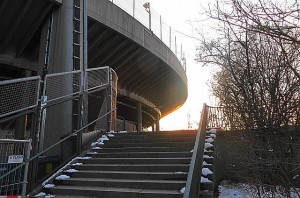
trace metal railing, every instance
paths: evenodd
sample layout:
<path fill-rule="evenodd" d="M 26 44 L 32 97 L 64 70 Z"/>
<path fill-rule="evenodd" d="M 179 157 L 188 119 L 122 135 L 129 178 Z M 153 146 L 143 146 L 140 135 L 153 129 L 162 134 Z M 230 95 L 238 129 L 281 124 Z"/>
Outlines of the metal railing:
<path fill-rule="evenodd" d="M 30 187 L 34 186 L 40 182 L 46 177 L 51 174 L 71 158 L 80 153 L 85 146 L 82 141 L 82 133 L 87 132 L 88 128 L 103 119 L 107 119 L 109 130 L 112 128 L 114 117 L 116 114 L 117 80 L 118 78 L 116 74 L 109 66 L 89 69 L 85 71 L 76 71 L 52 74 L 46 75 L 43 83 L 39 77 L 34 77 L 0 82 L 1 99 L 0 134 L 12 127 L 18 128 L 16 122 L 22 121 L 26 123 L 22 126 L 25 131 L 28 118 L 32 122 L 29 127 L 33 128 L 28 137 L 33 138 L 32 153 L 35 155 L 29 159 L 29 154 L 22 158 L 24 161 L 17 163 L 13 166 L 8 164 L 7 158 L 10 156 L 17 158 L 23 154 L 7 152 L 10 148 L 17 152 L 17 146 L 10 146 L 5 149 L 1 148 L 6 145 L 0 141 L 0 172 L 1 195 L 19 195 L 26 192 L 27 171 L 25 171 L 30 161 L 30 170 L 34 170 L 35 174 L 31 174 L 29 181 L 34 183 Z M 87 99 L 92 94 L 106 95 L 107 100 L 105 112 L 99 113 L 96 118 L 89 119 L 87 114 L 88 108 L 83 108 L 82 101 Z M 50 132 L 48 120 L 54 117 L 61 116 L 58 114 L 65 114 L 67 120 L 71 121 L 66 123 L 69 130 L 65 131 L 63 126 L 61 130 L 61 137 L 50 138 L 45 141 L 45 134 L 50 134 Z M 91 138 L 100 133 L 100 131 L 96 133 L 92 132 L 90 136 L 85 134 L 85 139 L 84 144 L 88 144 Z M 69 145 L 77 147 L 76 149 L 71 149 Z M 86 116 L 86 122 L 81 121 Z M 12 89 L 12 95 L 8 90 Z M 50 161 L 51 167 L 47 167 Z M 7 103 L 7 108 L 3 102 Z M 25 141 L 30 146 L 30 142 Z M 40 83 L 42 91 L 40 91 Z M 11 101 L 7 98 L 11 97 Z M 24 103 L 19 102 L 24 100 Z M 27 146 L 26 149 L 31 147 Z M 28 117 L 29 113 L 31 117 Z"/>
<path fill-rule="evenodd" d="M 22 195 L 23 198 L 26 193 L 27 178 L 28 168 L 28 161 L 30 154 L 30 140 L 16 140 L 0 139 L 0 175 L 2 175 L 0 182 L 0 195 L 12 195 L 10 196 L 18 195 Z"/>
<path fill-rule="evenodd" d="M 38 99 L 40 86 L 40 77 L 30 77 L 28 78 L 24 78 L 12 80 L 2 81 L 0 81 L 0 118 L 2 118 L 22 111 L 37 107 L 38 103 Z"/>
<path fill-rule="evenodd" d="M 200 121 L 197 135 L 195 143 L 189 171 L 185 190 L 183 198 L 198 198 L 200 191 L 200 184 L 201 176 L 203 165 L 203 158 L 205 146 L 205 140 L 206 130 L 210 128 L 215 128 L 224 130 L 229 129 L 228 123 L 224 115 L 224 107 L 218 107 L 208 106 L 204 103 L 203 106 Z"/>
<path fill-rule="evenodd" d="M 158 38 L 167 46 L 168 46 L 181 62 L 185 70 L 185 54 L 183 51 L 182 43 L 184 43 L 183 35 L 170 26 L 164 21 L 162 16 L 151 7 L 150 3 L 145 0 L 109 0 L 113 3 L 119 7 L 137 20 L 150 30 L 150 32 L 155 34 L 157 38 Z"/>

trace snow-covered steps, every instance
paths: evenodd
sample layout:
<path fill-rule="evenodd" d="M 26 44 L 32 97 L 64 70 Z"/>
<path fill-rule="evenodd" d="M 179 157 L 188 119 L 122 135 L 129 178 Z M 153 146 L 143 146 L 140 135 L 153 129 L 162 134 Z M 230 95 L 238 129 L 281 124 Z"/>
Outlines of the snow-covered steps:
<path fill-rule="evenodd" d="M 201 182 L 200 180 L 201 186 L 201 197 L 213 197 L 213 182 L 214 178 L 213 174 L 214 168 L 213 162 L 214 164 L 214 140 L 216 137 L 216 131 L 215 129 L 211 129 L 206 131 L 205 144 L 204 148 L 203 164 Z"/>
<path fill-rule="evenodd" d="M 76 162 L 72 163 L 61 173 L 65 176 L 59 179 L 54 179 L 52 183 L 54 186 L 42 189 L 46 194 L 59 196 L 78 196 L 112 198 L 118 197 L 127 198 L 182 198 L 181 188 L 185 187 L 192 154 L 191 150 L 193 149 L 196 136 L 196 132 L 184 132 L 176 131 L 174 132 L 130 133 L 113 133 L 109 137 L 109 134 L 100 138 L 91 145 L 91 149 L 87 152 L 86 157 L 77 158 Z"/>

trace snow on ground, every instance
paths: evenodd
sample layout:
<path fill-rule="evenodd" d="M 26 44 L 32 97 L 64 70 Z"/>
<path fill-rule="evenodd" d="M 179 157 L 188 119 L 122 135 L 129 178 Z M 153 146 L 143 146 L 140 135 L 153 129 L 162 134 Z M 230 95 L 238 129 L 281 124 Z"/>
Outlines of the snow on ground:
<path fill-rule="evenodd" d="M 259 196 L 257 194 L 255 186 L 241 183 L 236 183 L 228 181 L 222 181 L 219 186 L 218 188 L 219 190 L 219 198 L 259 198 Z M 266 192 L 265 194 L 260 197 L 264 198 L 268 198 L 272 197 L 271 192 Z M 274 197 L 279 198 L 285 198 L 286 196 L 281 194 L 278 192 L 276 192 L 274 196 Z M 291 198 L 298 198 L 298 195 L 294 192 L 291 193 Z M 298 193 L 300 190 L 300 188 L 299 190 Z"/>

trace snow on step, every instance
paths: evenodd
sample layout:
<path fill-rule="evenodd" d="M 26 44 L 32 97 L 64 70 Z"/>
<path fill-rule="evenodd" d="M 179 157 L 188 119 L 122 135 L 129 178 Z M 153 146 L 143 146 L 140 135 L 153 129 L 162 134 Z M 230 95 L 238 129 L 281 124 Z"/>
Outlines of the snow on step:
<path fill-rule="evenodd" d="M 201 177 L 201 183 L 212 183 L 212 181 L 207 178 L 203 177 Z"/>
<path fill-rule="evenodd" d="M 213 144 L 209 143 L 205 143 L 205 148 L 208 148 L 213 147 Z"/>
<path fill-rule="evenodd" d="M 213 138 L 209 138 L 205 140 L 206 143 L 210 143 L 214 142 L 214 139 Z"/>
<path fill-rule="evenodd" d="M 214 174 L 213 173 L 210 169 L 206 168 L 203 168 L 202 171 L 202 175 L 206 176 L 210 174 Z"/>

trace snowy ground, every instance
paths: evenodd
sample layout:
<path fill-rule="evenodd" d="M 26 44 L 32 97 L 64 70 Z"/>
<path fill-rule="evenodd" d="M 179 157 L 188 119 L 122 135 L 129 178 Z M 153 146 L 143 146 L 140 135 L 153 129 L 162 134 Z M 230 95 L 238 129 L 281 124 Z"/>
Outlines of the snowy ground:
<path fill-rule="evenodd" d="M 245 184 L 239 183 L 234 183 L 227 181 L 222 181 L 218 188 L 219 190 L 219 198 L 259 198 L 259 197 L 256 193 L 255 188 L 256 187 Z M 276 198 L 284 198 L 287 196 L 277 193 L 275 195 Z M 268 198 L 272 197 L 271 193 L 267 193 L 263 195 L 263 198 Z M 291 198 L 298 198 L 298 196 L 297 194 L 292 192 L 291 194 Z"/>

